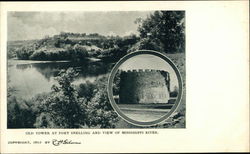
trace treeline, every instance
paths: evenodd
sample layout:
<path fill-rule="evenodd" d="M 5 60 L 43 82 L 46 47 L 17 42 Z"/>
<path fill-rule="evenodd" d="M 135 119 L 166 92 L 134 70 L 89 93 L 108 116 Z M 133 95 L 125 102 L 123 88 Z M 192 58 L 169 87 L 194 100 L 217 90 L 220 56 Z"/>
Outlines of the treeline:
<path fill-rule="evenodd" d="M 29 60 L 81 60 L 89 57 L 112 60 L 117 60 L 127 53 L 142 49 L 153 50 L 168 53 L 180 53 L 185 52 L 185 11 L 156 11 L 149 15 L 146 19 L 142 19 L 138 18 L 135 22 L 138 26 L 139 36 L 133 35 L 128 36 L 124 37 L 114 36 L 108 36 L 110 37 L 103 36 L 97 33 L 90 34 L 82 33 L 67 33 L 63 32 L 58 35 L 52 37 L 48 37 L 48 36 L 43 39 L 36 41 L 35 43 L 26 45 L 22 47 L 17 48 L 12 45 L 8 45 L 8 58 L 18 57 L 18 59 Z"/>
<path fill-rule="evenodd" d="M 128 49 L 132 47 L 139 39 L 137 36 L 133 35 L 125 37 L 116 37 L 104 38 L 102 35 L 100 38 L 98 34 L 94 35 L 89 35 L 94 37 L 91 39 L 82 38 L 80 39 L 72 38 L 72 34 L 68 36 L 66 32 L 66 34 L 62 33 L 62 35 L 52 37 L 48 37 L 38 41 L 35 43 L 30 45 L 24 46 L 15 50 L 12 49 L 8 52 L 11 54 L 15 53 L 16 57 L 23 60 L 68 60 L 79 61 L 86 58 L 95 58 L 115 60 L 120 58 L 126 54 Z M 71 37 L 69 40 L 69 36 Z"/>

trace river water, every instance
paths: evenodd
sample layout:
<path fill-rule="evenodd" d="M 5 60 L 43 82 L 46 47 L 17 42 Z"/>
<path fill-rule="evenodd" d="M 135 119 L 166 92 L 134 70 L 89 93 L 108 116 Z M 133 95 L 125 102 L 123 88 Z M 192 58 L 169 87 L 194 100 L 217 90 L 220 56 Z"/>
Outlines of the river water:
<path fill-rule="evenodd" d="M 88 81 L 92 82 L 110 72 L 113 65 L 112 63 L 107 63 L 99 61 L 89 61 L 79 62 L 59 61 L 55 62 L 51 61 L 41 61 L 19 60 L 8 60 L 8 80 L 9 80 L 8 84 L 16 90 L 15 95 L 22 98 L 26 99 L 31 98 L 35 95 L 40 93 L 47 92 L 51 91 L 51 85 L 58 83 L 54 78 L 62 69 L 66 69 L 72 67 L 79 73 L 78 77 L 75 79 L 74 84 L 84 83 Z"/>

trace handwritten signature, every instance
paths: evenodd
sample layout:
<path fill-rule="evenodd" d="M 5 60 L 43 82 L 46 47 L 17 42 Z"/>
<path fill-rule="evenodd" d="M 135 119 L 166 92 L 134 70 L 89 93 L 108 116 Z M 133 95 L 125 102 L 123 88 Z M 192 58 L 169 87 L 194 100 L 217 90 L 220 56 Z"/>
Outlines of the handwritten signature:
<path fill-rule="evenodd" d="M 53 138 L 52 143 L 54 146 L 58 146 L 62 144 L 81 144 L 81 142 L 74 141 L 66 139 L 64 140 L 60 140 L 54 139 Z"/>

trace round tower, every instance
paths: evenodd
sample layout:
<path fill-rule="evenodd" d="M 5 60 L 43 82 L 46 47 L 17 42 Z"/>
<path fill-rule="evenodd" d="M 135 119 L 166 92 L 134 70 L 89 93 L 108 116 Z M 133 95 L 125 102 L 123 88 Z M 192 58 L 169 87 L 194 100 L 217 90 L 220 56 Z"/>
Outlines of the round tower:
<path fill-rule="evenodd" d="M 144 70 L 134 70 L 122 71 L 120 75 L 120 84 L 119 99 L 119 103 L 122 104 L 128 104 L 147 103 L 168 103 L 169 97 L 169 87 L 170 82 L 169 73 L 165 71 L 155 70 L 151 70 L 148 69 Z"/>

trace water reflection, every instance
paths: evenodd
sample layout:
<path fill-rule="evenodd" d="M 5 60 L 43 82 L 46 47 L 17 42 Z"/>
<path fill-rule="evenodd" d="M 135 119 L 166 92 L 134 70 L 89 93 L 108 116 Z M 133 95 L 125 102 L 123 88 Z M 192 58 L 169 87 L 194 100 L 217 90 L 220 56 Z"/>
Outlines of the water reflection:
<path fill-rule="evenodd" d="M 79 78 L 96 76 L 100 75 L 105 74 L 111 69 L 112 65 L 112 64 L 101 62 L 50 62 L 48 63 L 36 63 L 22 64 L 18 64 L 16 65 L 16 69 L 20 69 L 24 71 L 30 68 L 34 68 L 44 76 L 49 81 L 51 77 L 53 77 L 57 76 L 60 71 L 60 70 L 70 68 L 68 67 L 73 67 L 79 74 Z"/>
<path fill-rule="evenodd" d="M 100 62 L 101 61 L 95 62 L 91 61 L 83 62 L 42 62 L 26 61 L 12 60 L 8 62 L 8 72 L 10 80 L 10 85 L 14 87 L 17 91 L 16 95 L 25 98 L 30 98 L 36 94 L 44 92 L 48 92 L 51 91 L 51 86 L 56 83 L 54 77 L 57 76 L 60 70 L 70 68 L 68 67 L 73 67 L 79 74 L 74 83 L 79 84 L 88 81 L 92 82 L 96 79 L 103 76 L 111 70 L 114 64 L 110 63 Z"/>

